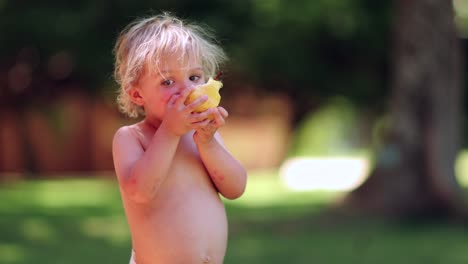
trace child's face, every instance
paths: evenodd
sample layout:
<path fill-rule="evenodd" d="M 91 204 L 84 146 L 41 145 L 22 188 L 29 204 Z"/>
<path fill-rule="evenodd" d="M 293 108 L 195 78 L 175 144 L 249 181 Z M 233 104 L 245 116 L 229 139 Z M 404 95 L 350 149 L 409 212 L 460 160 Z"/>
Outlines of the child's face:
<path fill-rule="evenodd" d="M 167 103 L 172 96 L 179 94 L 185 89 L 189 89 L 205 82 L 205 78 L 201 63 L 197 61 L 193 60 L 183 63 L 176 59 L 177 57 L 170 57 L 162 61 L 159 66 L 159 71 L 153 72 L 149 72 L 145 69 L 145 73 L 141 76 L 135 89 L 138 91 L 141 98 L 137 104 L 141 105 L 145 110 L 146 117 L 152 117 L 161 120 L 164 118 L 165 110 Z"/>

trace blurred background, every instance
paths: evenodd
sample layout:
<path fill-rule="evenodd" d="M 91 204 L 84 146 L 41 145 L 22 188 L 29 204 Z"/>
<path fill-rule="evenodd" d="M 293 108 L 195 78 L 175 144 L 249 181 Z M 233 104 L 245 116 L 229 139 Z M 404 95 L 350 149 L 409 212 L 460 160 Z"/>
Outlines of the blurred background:
<path fill-rule="evenodd" d="M 226 126 L 220 131 L 229 149 L 248 168 L 249 178 L 246 193 L 239 200 L 225 201 L 230 225 L 230 237 L 225 263 L 468 263 L 468 230 L 466 192 L 468 186 L 467 117 L 465 69 L 468 56 L 468 1 L 397 0 L 393 1 L 354 0 L 268 0 L 144 1 L 96 0 L 56 1 L 0 0 L 0 263 L 128 263 L 131 243 L 113 169 L 111 143 L 114 132 L 120 127 L 135 122 L 119 113 L 115 101 L 118 87 L 113 78 L 113 46 L 120 31 L 135 18 L 167 11 L 187 20 L 200 22 L 212 28 L 231 59 L 224 68 L 222 105 L 231 113 Z"/>

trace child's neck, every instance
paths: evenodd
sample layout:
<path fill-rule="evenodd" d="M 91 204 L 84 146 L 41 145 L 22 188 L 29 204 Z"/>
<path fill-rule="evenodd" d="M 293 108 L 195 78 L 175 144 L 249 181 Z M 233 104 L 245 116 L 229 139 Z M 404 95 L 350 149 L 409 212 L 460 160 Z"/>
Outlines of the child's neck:
<path fill-rule="evenodd" d="M 154 118 L 147 117 L 143 120 L 143 124 L 146 126 L 155 130 L 157 130 L 161 124 L 162 121 L 158 119 Z"/>

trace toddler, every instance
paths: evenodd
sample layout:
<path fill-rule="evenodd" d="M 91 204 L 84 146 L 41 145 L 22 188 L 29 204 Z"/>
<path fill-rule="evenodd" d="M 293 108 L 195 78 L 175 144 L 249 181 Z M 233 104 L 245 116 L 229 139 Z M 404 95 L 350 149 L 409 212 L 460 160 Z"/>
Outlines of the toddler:
<path fill-rule="evenodd" d="M 246 171 L 225 147 L 217 129 L 225 124 L 228 113 L 223 107 L 211 108 L 201 113 L 193 111 L 208 99 L 204 95 L 186 106 L 185 101 L 194 87 L 204 83 L 218 71 L 219 66 L 225 59 L 225 54 L 206 30 L 195 24 L 190 24 L 168 13 L 135 21 L 125 28 L 119 36 L 115 46 L 115 77 L 120 86 L 120 92 L 117 99 L 121 111 L 131 117 L 143 117 L 142 121 L 118 129 L 113 138 L 113 158 L 125 212 L 130 229 L 133 249 L 131 263 L 144 264 L 159 264 L 222 263 L 227 245 L 227 219 L 224 206 L 219 194 L 228 199 L 236 199 L 242 195 L 246 186 Z"/>

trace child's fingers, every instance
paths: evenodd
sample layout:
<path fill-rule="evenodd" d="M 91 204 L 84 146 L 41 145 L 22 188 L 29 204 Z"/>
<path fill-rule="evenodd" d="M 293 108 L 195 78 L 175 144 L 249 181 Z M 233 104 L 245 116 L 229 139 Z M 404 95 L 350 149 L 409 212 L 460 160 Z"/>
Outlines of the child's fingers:
<path fill-rule="evenodd" d="M 179 97 L 181 95 L 177 94 L 173 94 L 169 99 L 167 104 L 170 106 L 173 106 L 176 102 L 176 101 Z"/>
<path fill-rule="evenodd" d="M 188 112 L 193 112 L 196 108 L 200 106 L 208 100 L 208 96 L 207 95 L 203 95 L 201 96 L 193 101 L 193 102 L 186 106 L 188 107 L 186 108 Z"/>
<path fill-rule="evenodd" d="M 191 124 L 191 128 L 197 130 L 203 128 L 205 128 L 210 122 L 210 120 L 208 119 L 204 119 L 204 120 L 197 122 L 195 122 Z"/>
<path fill-rule="evenodd" d="M 176 102 L 176 104 L 180 105 L 184 105 L 184 103 L 191 92 L 192 92 L 193 88 L 187 88 L 185 89 L 181 92 L 179 97 Z"/>
<path fill-rule="evenodd" d="M 206 119 L 211 115 L 214 113 L 213 109 L 209 109 L 203 112 L 197 113 L 192 113 L 190 116 L 189 121 L 192 123 L 201 121 Z"/>
<path fill-rule="evenodd" d="M 223 118 L 226 119 L 229 115 L 226 109 L 220 106 L 218 107 L 217 108 Z"/>
<path fill-rule="evenodd" d="M 222 107 L 218 107 L 217 109 L 216 107 L 213 115 L 214 117 L 214 126 L 217 128 L 223 126 L 225 124 L 225 120 L 222 113 L 222 110 L 219 109 Z M 227 111 L 225 111 L 225 114 L 227 114 Z M 223 107 L 222 109 L 224 109 Z"/>

